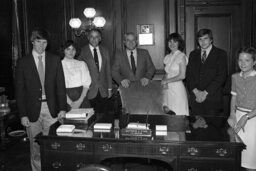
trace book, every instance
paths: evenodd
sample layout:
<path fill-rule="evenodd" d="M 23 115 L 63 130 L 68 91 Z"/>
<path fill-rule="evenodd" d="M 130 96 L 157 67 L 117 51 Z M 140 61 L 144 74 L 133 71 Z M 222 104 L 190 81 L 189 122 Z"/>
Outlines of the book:
<path fill-rule="evenodd" d="M 94 114 L 94 112 L 93 108 L 80 108 L 78 109 L 72 109 L 68 112 L 66 113 L 65 118 L 68 119 L 84 119 L 90 117 Z"/>
<path fill-rule="evenodd" d="M 106 129 L 110 129 L 109 130 L 112 128 L 112 124 L 110 123 L 97 123 L 94 125 L 94 129 L 102 130 Z"/>
<path fill-rule="evenodd" d="M 64 125 L 60 125 L 57 129 L 56 132 L 59 133 L 72 133 L 74 131 L 75 127 L 75 125 L 74 125 L 62 124 Z"/>

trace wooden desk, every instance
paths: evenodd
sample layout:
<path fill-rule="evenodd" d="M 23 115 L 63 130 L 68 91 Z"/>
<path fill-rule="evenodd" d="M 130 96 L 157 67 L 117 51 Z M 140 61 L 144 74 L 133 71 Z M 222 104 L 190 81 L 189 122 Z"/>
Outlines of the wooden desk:
<path fill-rule="evenodd" d="M 135 157 L 152 159 L 156 159 L 170 164 L 175 171 L 240 171 L 241 156 L 241 152 L 244 147 L 243 143 L 237 143 L 232 141 L 227 133 L 219 130 L 215 130 L 220 133 L 218 134 L 213 139 L 211 131 L 213 131 L 209 123 L 209 128 L 202 131 L 194 130 L 184 132 L 184 125 L 179 128 L 175 126 L 177 122 L 182 122 L 182 117 L 168 116 L 150 115 L 148 119 L 151 128 L 154 128 L 155 124 L 163 124 L 168 123 L 168 136 L 156 136 L 153 130 L 153 136 L 146 140 L 142 138 L 137 140 L 132 140 L 126 139 L 119 134 L 118 130 L 113 130 L 109 133 L 95 133 L 90 130 L 88 130 L 87 134 L 75 135 L 80 137 L 57 136 L 55 131 L 59 124 L 58 122 L 52 125 L 49 135 L 45 136 L 41 135 L 36 138 L 40 141 L 41 154 L 42 170 L 44 171 L 59 170 L 68 171 L 76 170 L 90 163 L 99 163 L 112 158 L 125 157 Z M 199 141 L 195 140 L 196 134 L 201 132 L 208 133 L 209 137 L 209 141 L 207 141 L 206 137 Z M 131 115 L 130 120 L 145 120 L 146 115 L 144 118 L 140 115 L 139 117 Z M 184 124 L 186 125 L 187 121 L 184 117 Z M 90 135 L 91 132 L 92 137 L 85 137 Z"/>

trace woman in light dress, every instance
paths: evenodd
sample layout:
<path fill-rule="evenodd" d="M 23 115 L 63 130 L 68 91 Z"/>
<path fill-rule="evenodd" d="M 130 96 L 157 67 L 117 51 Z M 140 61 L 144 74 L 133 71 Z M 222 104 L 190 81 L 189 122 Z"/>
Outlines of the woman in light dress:
<path fill-rule="evenodd" d="M 186 56 L 183 52 L 184 48 L 184 42 L 181 36 L 177 33 L 172 33 L 172 34 L 168 36 L 167 40 L 168 44 L 168 50 L 171 52 L 165 56 L 164 61 L 166 75 L 164 77 L 161 83 L 165 88 L 163 94 L 164 92 L 164 101 L 163 108 L 166 113 L 168 113 L 168 110 L 174 111 L 176 115 L 189 115 L 188 102 L 186 90 L 183 81 L 185 78 L 186 69 L 187 61 L 188 61 Z"/>
<path fill-rule="evenodd" d="M 238 65 L 241 71 L 232 75 L 232 84 L 231 93 L 232 95 L 230 107 L 230 115 L 228 119 L 228 123 L 239 136 L 242 140 L 246 147 L 242 152 L 241 161 L 241 166 L 247 171 L 256 171 L 256 72 L 255 68 L 256 64 L 256 49 L 251 47 L 242 47 L 238 52 Z"/>
<path fill-rule="evenodd" d="M 85 62 L 74 59 L 74 58 L 77 54 L 78 49 L 75 43 L 71 40 L 67 40 L 63 45 L 61 49 L 62 54 L 63 58 L 62 63 L 65 79 L 65 83 L 67 95 L 67 101 L 70 110 L 70 108 L 74 109 L 79 108 L 89 108 L 90 106 L 89 100 L 86 97 L 89 87 L 91 83 L 91 79 L 89 71 L 86 63 Z"/>

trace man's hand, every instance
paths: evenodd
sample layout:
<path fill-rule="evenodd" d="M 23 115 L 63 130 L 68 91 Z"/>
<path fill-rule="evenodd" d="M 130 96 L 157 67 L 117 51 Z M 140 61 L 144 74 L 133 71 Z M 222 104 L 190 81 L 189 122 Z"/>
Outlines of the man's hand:
<path fill-rule="evenodd" d="M 108 98 L 111 98 L 112 96 L 112 89 L 108 89 Z"/>
<path fill-rule="evenodd" d="M 130 83 L 130 80 L 126 79 L 125 79 L 121 81 L 121 85 L 125 88 L 128 88 Z"/>
<path fill-rule="evenodd" d="M 196 97 L 196 102 L 201 103 L 205 101 L 208 94 L 206 91 L 201 91 L 195 88 L 193 91 Z"/>
<path fill-rule="evenodd" d="M 65 116 L 66 112 L 64 111 L 60 111 L 58 114 L 58 120 L 61 121 Z"/>
<path fill-rule="evenodd" d="M 21 124 L 25 127 L 30 127 L 30 122 L 27 116 L 25 116 L 21 118 Z"/>
<path fill-rule="evenodd" d="M 141 78 L 140 81 L 142 86 L 147 86 L 149 83 L 149 79 L 145 78 Z"/>
<path fill-rule="evenodd" d="M 204 118 L 200 116 L 196 116 L 196 118 L 195 116 L 196 120 L 192 125 L 194 129 L 201 128 L 207 128 L 208 126 Z"/>

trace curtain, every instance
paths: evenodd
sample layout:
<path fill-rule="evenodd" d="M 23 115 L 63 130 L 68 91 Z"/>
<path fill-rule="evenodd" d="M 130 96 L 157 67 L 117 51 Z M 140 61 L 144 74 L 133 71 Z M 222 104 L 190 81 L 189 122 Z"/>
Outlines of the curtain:
<path fill-rule="evenodd" d="M 22 54 L 21 45 L 20 31 L 20 27 L 18 11 L 18 0 L 13 0 L 12 20 L 12 65 L 13 73 L 15 73 L 15 69 L 18 58 L 21 58 Z"/>

